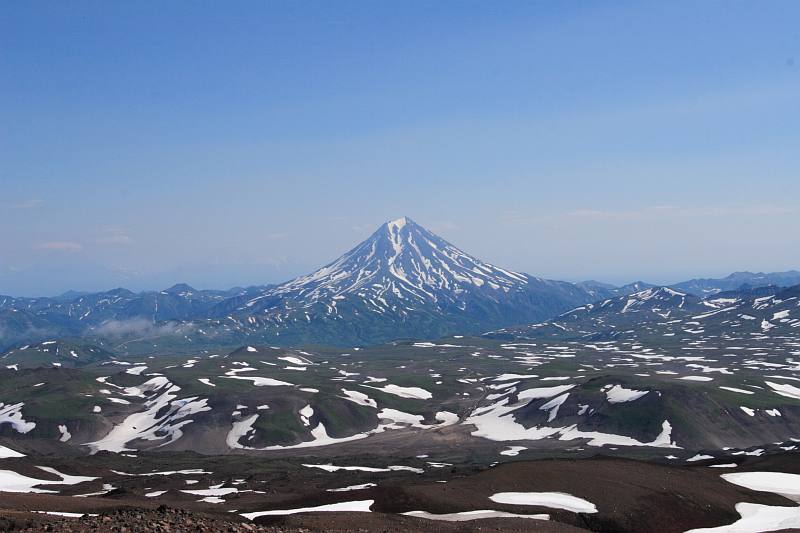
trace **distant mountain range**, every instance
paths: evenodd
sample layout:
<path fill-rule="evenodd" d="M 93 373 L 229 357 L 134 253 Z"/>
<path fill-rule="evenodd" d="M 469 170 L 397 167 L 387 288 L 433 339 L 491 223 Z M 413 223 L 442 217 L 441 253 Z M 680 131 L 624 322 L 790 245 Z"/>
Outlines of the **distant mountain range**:
<path fill-rule="evenodd" d="M 162 346 L 239 344 L 245 341 L 285 345 L 315 343 L 342 345 L 374 344 L 401 338 L 432 338 L 456 333 L 469 334 L 515 325 L 541 321 L 576 307 L 601 300 L 633 294 L 655 287 L 641 281 L 618 287 L 594 281 L 576 283 L 548 280 L 490 265 L 466 253 L 404 216 L 380 226 L 370 237 L 333 262 L 312 273 L 279 285 L 267 285 L 221 291 L 197 289 L 182 283 L 165 290 L 136 293 L 121 288 L 99 293 L 69 292 L 54 298 L 17 298 L 0 296 L 0 350 L 50 339 L 89 338 L 101 346 L 151 348 L 156 344 Z M 675 284 L 672 289 L 693 295 L 704 296 L 743 287 L 786 286 L 800 283 L 800 271 L 769 274 L 736 273 L 722 279 L 697 279 Z"/>
<path fill-rule="evenodd" d="M 722 278 L 698 278 L 667 285 L 673 289 L 697 296 L 704 297 L 726 291 L 733 291 L 745 288 L 754 288 L 771 286 L 782 287 L 788 287 L 800 284 L 800 271 L 790 270 L 792 271 L 768 273 L 736 272 Z M 646 289 L 661 286 L 643 281 L 638 281 L 621 286 L 616 286 L 596 281 L 584 281 L 576 284 L 586 290 L 594 292 L 599 295 L 607 295 L 618 296 L 636 293 Z"/>
<path fill-rule="evenodd" d="M 557 338 L 565 340 L 597 341 L 625 338 L 629 339 L 661 337 L 690 338 L 696 336 L 728 338 L 732 335 L 745 336 L 755 340 L 771 337 L 791 336 L 800 332 L 800 284 L 785 289 L 774 285 L 758 288 L 745 287 L 734 291 L 721 292 L 704 298 L 667 287 L 653 287 L 632 294 L 620 296 L 581 306 L 544 322 L 507 328 L 488 333 L 488 337 L 539 338 Z"/>
<path fill-rule="evenodd" d="M 702 296 L 727 291 L 737 290 L 743 287 L 761 287 L 773 285 L 780 287 L 787 287 L 800 284 L 800 271 L 791 270 L 786 272 L 766 273 L 736 272 L 722 279 L 694 279 L 672 285 L 675 289 Z"/>

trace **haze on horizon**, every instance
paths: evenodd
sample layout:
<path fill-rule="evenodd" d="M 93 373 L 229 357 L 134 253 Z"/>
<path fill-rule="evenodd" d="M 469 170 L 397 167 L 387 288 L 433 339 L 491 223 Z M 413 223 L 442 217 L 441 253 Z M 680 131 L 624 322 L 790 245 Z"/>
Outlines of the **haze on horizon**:
<path fill-rule="evenodd" d="M 371 234 L 382 223 L 405 214 L 472 255 L 499 266 L 553 279 L 668 283 L 694 277 L 720 277 L 736 270 L 773 271 L 800 269 L 800 33 L 796 28 L 800 5 L 794 2 L 749 3 L 637 2 L 551 4 L 522 2 L 287 3 L 187 4 L 146 1 L 133 4 L 94 2 L 7 2 L 0 6 L 0 251 L 0 294 L 35 296 L 124 286 L 135 290 L 164 288 L 180 281 L 205 289 L 280 282 L 323 266 Z"/>

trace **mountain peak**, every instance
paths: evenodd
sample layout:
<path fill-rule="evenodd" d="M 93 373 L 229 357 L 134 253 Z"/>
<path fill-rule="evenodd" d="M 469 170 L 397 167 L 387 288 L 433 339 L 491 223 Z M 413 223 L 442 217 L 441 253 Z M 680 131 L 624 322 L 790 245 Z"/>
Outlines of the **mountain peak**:
<path fill-rule="evenodd" d="M 487 264 L 468 254 L 416 223 L 408 217 L 404 216 L 385 223 L 368 238 L 333 262 L 308 275 L 292 280 L 277 287 L 269 294 L 285 296 L 294 295 L 305 305 L 322 302 L 333 309 L 343 299 L 351 297 L 367 302 L 372 311 L 380 313 L 391 312 L 403 315 L 409 308 L 421 303 L 449 307 L 461 305 L 464 296 L 469 293 L 496 294 L 522 290 L 529 282 L 528 276 Z M 266 297 L 260 296 L 247 303 L 251 307 Z"/>
<path fill-rule="evenodd" d="M 245 317 L 240 327 L 261 331 L 268 324 L 275 329 L 283 342 L 298 331 L 315 330 L 311 334 L 316 340 L 333 338 L 337 344 L 346 339 L 350 342 L 385 340 L 408 337 L 435 336 L 457 332 L 478 332 L 504 325 L 540 320 L 595 298 L 588 292 L 570 283 L 545 280 L 497 267 L 468 254 L 405 215 L 383 223 L 368 237 L 334 261 L 309 274 L 254 293 L 240 295 L 219 306 L 215 313 L 235 321 Z"/>
<path fill-rule="evenodd" d="M 417 225 L 410 218 L 406 216 L 401 217 L 390 221 L 384 225 L 391 231 L 398 231 L 402 229 L 407 225 Z"/>
<path fill-rule="evenodd" d="M 189 285 L 185 283 L 178 283 L 163 291 L 170 294 L 190 293 L 197 292 L 194 288 Z"/>

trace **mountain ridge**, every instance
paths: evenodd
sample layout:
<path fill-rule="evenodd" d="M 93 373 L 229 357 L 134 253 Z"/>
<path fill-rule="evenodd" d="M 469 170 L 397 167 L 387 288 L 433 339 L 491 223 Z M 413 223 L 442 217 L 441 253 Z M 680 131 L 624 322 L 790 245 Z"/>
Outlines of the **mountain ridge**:
<path fill-rule="evenodd" d="M 545 322 L 520 325 L 486 333 L 488 337 L 506 336 L 531 339 L 552 337 L 569 340 L 636 338 L 644 336 L 693 336 L 709 332 L 724 337 L 732 333 L 745 334 L 755 338 L 795 334 L 800 326 L 800 284 L 789 287 L 772 286 L 755 288 L 743 288 L 702 297 L 668 287 L 652 287 L 632 294 L 619 296 L 577 307 Z"/>
<path fill-rule="evenodd" d="M 17 328 L 16 342 L 31 342 L 51 334 L 59 336 L 104 336 L 109 333 L 165 333 L 162 323 L 175 322 L 188 342 L 215 343 L 237 343 L 246 339 L 277 343 L 375 344 L 401 338 L 426 338 L 456 333 L 477 333 L 496 327 L 530 321 L 541 320 L 602 295 L 567 282 L 548 280 L 498 267 L 466 253 L 405 216 L 382 224 L 373 234 L 335 260 L 309 274 L 275 285 L 257 286 L 234 292 L 198 290 L 182 283 L 161 291 L 136 294 L 123 288 L 78 297 L 69 302 L 46 299 L 0 299 L 0 311 L 32 313 L 29 324 L 42 319 L 49 328 Z M 118 324 L 135 320 L 137 324 Z"/>
<path fill-rule="evenodd" d="M 324 267 L 282 283 L 221 290 L 200 290 L 182 282 L 163 290 L 135 292 L 121 287 L 98 293 L 68 292 L 54 298 L 17 298 L 0 296 L 0 349 L 55 338 L 92 338 L 92 342 L 138 336 L 146 339 L 172 337 L 173 343 L 234 344 L 249 341 L 286 345 L 312 343 L 343 345 L 377 344 L 398 339 L 424 339 L 456 334 L 477 334 L 494 329 L 541 321 L 582 305 L 637 293 L 657 286 L 639 281 L 618 287 L 595 281 L 573 283 L 545 279 L 505 269 L 474 257 L 404 216 L 381 224 L 370 236 Z M 671 285 L 672 289 L 702 297 L 734 290 L 784 284 L 796 280 L 800 284 L 800 272 L 766 273 L 736 272 L 722 279 L 699 278 Z"/>

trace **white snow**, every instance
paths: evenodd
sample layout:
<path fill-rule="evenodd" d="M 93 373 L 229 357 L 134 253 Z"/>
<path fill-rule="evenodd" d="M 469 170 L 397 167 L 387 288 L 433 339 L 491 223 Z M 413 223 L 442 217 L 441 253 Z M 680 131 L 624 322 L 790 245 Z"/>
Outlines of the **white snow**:
<path fill-rule="evenodd" d="M 433 520 L 456 522 L 495 518 L 521 518 L 528 519 L 549 520 L 549 515 L 545 514 L 535 514 L 529 515 L 490 510 L 478 510 L 472 511 L 439 514 L 435 514 L 424 511 L 413 511 L 402 513 L 404 515 Z"/>
<path fill-rule="evenodd" d="M 443 427 L 456 424 L 459 420 L 459 416 L 454 413 L 446 411 L 442 411 L 435 414 L 435 419 L 441 422 L 437 427 Z"/>
<path fill-rule="evenodd" d="M 207 405 L 207 399 L 199 399 L 195 397 L 176 399 L 177 393 L 181 388 L 164 379 L 154 378 L 140 387 L 145 387 L 148 383 L 155 382 L 151 390 L 156 390 L 160 392 L 149 399 L 144 403 L 146 410 L 129 415 L 123 422 L 113 427 L 107 435 L 100 440 L 84 444 L 92 448 L 92 454 L 102 450 L 116 452 L 133 451 L 126 446 L 133 440 L 164 441 L 159 446 L 169 444 L 182 436 L 181 428 L 192 422 L 191 415 L 212 409 Z"/>
<path fill-rule="evenodd" d="M 95 492 L 77 495 L 74 497 L 90 497 L 101 496 L 107 494 L 117 488 L 112 485 L 107 483 L 104 483 L 101 490 Z"/>
<path fill-rule="evenodd" d="M 96 477 L 74 476 L 63 474 L 52 468 L 39 466 L 37 468 L 57 476 L 62 479 L 56 481 L 44 480 L 30 477 L 8 470 L 0 470 L 0 491 L 6 492 L 25 493 L 55 493 L 58 491 L 34 488 L 40 485 L 75 485 L 83 482 L 96 480 Z"/>
<path fill-rule="evenodd" d="M 754 394 L 754 392 L 749 390 L 747 390 L 731 387 L 724 386 L 720 386 L 719 388 L 725 390 L 738 393 L 750 395 Z"/>
<path fill-rule="evenodd" d="M 768 381 L 764 382 L 778 394 L 787 397 L 795 399 L 800 399 L 800 388 L 791 385 L 785 384 L 780 384 Z"/>
<path fill-rule="evenodd" d="M 556 492 L 502 492 L 491 495 L 489 499 L 497 503 L 513 505 L 521 505 L 540 506 L 566 510 L 578 513 L 596 513 L 597 509 L 595 505 L 586 500 L 566 493 Z"/>
<path fill-rule="evenodd" d="M 506 449 L 500 452 L 500 455 L 509 456 L 516 456 L 522 451 L 528 449 L 527 447 L 523 446 L 511 446 Z"/>
<path fill-rule="evenodd" d="M 189 490 L 181 490 L 181 492 L 194 495 L 203 496 L 222 496 L 239 492 L 239 489 L 235 488 L 223 488 L 218 487 L 214 488 L 205 489 Z"/>
<path fill-rule="evenodd" d="M 753 490 L 760 491 L 771 492 L 788 496 L 800 496 L 800 474 L 794 474 L 778 472 L 742 472 L 738 473 L 723 474 L 722 478 L 731 483 Z"/>
<path fill-rule="evenodd" d="M 305 366 L 311 364 L 311 363 L 305 360 L 292 356 L 283 356 L 278 358 L 279 360 L 283 360 L 297 366 Z"/>
<path fill-rule="evenodd" d="M 0 459 L 25 457 L 25 455 L 21 453 L 1 445 L 0 446 Z"/>
<path fill-rule="evenodd" d="M 742 502 L 734 506 L 742 518 L 731 524 L 717 527 L 694 529 L 685 533 L 757 533 L 795 528 L 800 528 L 800 506 L 792 507 L 786 507 L 772 506 Z"/>
<path fill-rule="evenodd" d="M 255 376 L 239 376 L 238 373 L 243 372 L 255 371 L 255 368 L 245 367 L 246 368 L 234 369 L 226 372 L 224 377 L 228 379 L 235 379 L 251 381 L 254 386 L 294 386 L 290 383 L 270 378 Z"/>
<path fill-rule="evenodd" d="M 642 391 L 631 389 L 627 389 L 620 385 L 614 385 L 604 389 L 609 403 L 623 403 L 636 400 L 647 394 L 650 391 Z"/>
<path fill-rule="evenodd" d="M 565 393 L 550 400 L 538 408 L 541 410 L 549 411 L 548 422 L 552 422 L 556 417 L 560 406 L 565 402 L 569 395 L 569 393 Z"/>
<path fill-rule="evenodd" d="M 670 448 L 678 448 L 677 444 L 671 441 L 671 424 L 665 420 L 662 424 L 662 431 L 652 442 L 642 442 L 630 437 L 620 435 L 589 431 L 579 431 L 576 426 L 572 426 L 563 430 L 559 440 L 590 439 L 586 445 L 595 446 L 613 445 L 620 446 L 640 446 Z"/>
<path fill-rule="evenodd" d="M 9 423 L 14 430 L 23 434 L 28 433 L 36 427 L 36 423 L 24 420 L 22 413 L 22 408 L 25 404 L 21 402 L 20 403 L 7 405 L 0 402 L 0 426 L 4 423 Z"/>
<path fill-rule="evenodd" d="M 310 426 L 310 419 L 314 413 L 314 409 L 309 405 L 304 406 L 299 412 L 301 418 L 301 422 L 306 426 Z"/>
<path fill-rule="evenodd" d="M 347 492 L 357 490 L 362 490 L 378 486 L 374 483 L 365 483 L 363 484 L 353 485 L 339 488 L 331 489 L 327 489 L 327 492 Z"/>
<path fill-rule="evenodd" d="M 341 390 L 344 394 L 343 398 L 351 401 L 357 404 L 368 407 L 377 408 L 377 402 L 362 392 L 343 389 Z"/>
<path fill-rule="evenodd" d="M 518 392 L 518 398 L 520 401 L 526 399 L 539 399 L 550 398 L 561 394 L 575 387 L 574 383 L 569 385 L 565 385 L 550 387 L 545 387 L 528 389 Z"/>
<path fill-rule="evenodd" d="M 250 513 L 242 513 L 241 515 L 250 520 L 254 519 L 261 516 L 278 516 L 312 512 L 370 512 L 370 508 L 375 500 L 357 500 L 323 505 L 312 507 L 254 512 Z"/>
<path fill-rule="evenodd" d="M 743 502 L 736 505 L 736 509 L 742 518 L 731 524 L 712 528 L 695 529 L 686 533 L 756 533 L 796 528 L 800 528 L 800 506 L 786 507 L 772 506 Z M 796 501 L 800 501 L 800 475 L 777 472 L 739 472 L 741 473 L 722 474 L 722 478 L 729 482 L 752 490 L 778 493 Z"/>
<path fill-rule="evenodd" d="M 368 385 L 359 385 L 361 386 L 370 388 L 404 398 L 427 400 L 433 397 L 432 393 L 424 389 L 417 387 L 403 387 L 391 384 L 380 387 Z"/>
<path fill-rule="evenodd" d="M 252 426 L 258 418 L 259 414 L 253 414 L 246 418 L 239 420 L 233 422 L 231 430 L 228 433 L 226 437 L 226 443 L 230 449 L 243 448 L 245 447 L 238 443 L 241 438 L 253 431 Z"/>
<path fill-rule="evenodd" d="M 380 472 L 403 471 L 407 471 L 420 474 L 424 472 L 424 470 L 418 468 L 406 466 L 398 466 L 394 465 L 383 468 L 358 466 L 337 466 L 330 464 L 303 464 L 302 466 L 310 468 L 317 468 L 328 472 L 345 471 L 359 471 L 375 473 Z"/>
<path fill-rule="evenodd" d="M 145 477 L 154 476 L 186 475 L 208 474 L 212 474 L 214 472 L 206 471 L 200 468 L 199 468 L 197 469 L 188 469 L 172 471 L 160 471 L 145 473 L 136 474 L 123 472 L 114 470 L 112 472 L 119 475 L 134 476 L 141 476 Z"/>
<path fill-rule="evenodd" d="M 508 373 L 506 374 L 502 374 L 493 379 L 496 381 L 506 381 L 522 379 L 536 378 L 540 376 L 532 374 L 520 374 Z"/>
<path fill-rule="evenodd" d="M 606 445 L 629 446 L 679 447 L 671 439 L 671 424 L 665 420 L 662 424 L 662 432 L 651 442 L 641 442 L 630 437 L 593 431 L 584 431 L 578 430 L 576 425 L 565 427 L 534 426 L 527 428 L 516 421 L 511 413 L 527 405 L 525 402 L 511 404 L 508 396 L 495 404 L 475 409 L 463 423 L 475 425 L 475 430 L 472 435 L 481 437 L 496 441 L 506 441 L 539 440 L 560 434 L 559 440 L 589 439 L 587 444 L 591 446 L 601 446 Z M 573 385 L 543 389 L 531 389 L 529 394 L 537 397 L 544 396 L 551 396 L 565 390 L 569 390 Z"/>
<path fill-rule="evenodd" d="M 254 448 L 240 444 L 239 440 L 253 431 L 253 426 L 258 416 L 257 414 L 235 422 L 226 439 L 228 446 L 232 448 L 266 450 L 278 450 L 307 448 L 325 446 L 363 439 L 373 434 L 381 433 L 387 430 L 402 429 L 410 427 L 422 429 L 432 429 L 444 427 L 458 423 L 459 417 L 454 413 L 445 411 L 437 412 L 434 418 L 440 423 L 425 425 L 423 415 L 416 415 L 393 409 L 382 409 L 377 415 L 382 422 L 373 430 L 344 437 L 330 437 L 324 425 L 321 421 L 310 431 L 312 440 L 290 445 L 275 445 L 262 448 Z M 305 425 L 310 426 L 310 416 L 304 416 L 309 412 L 304 409 L 305 414 L 300 412 L 301 419 Z"/>

